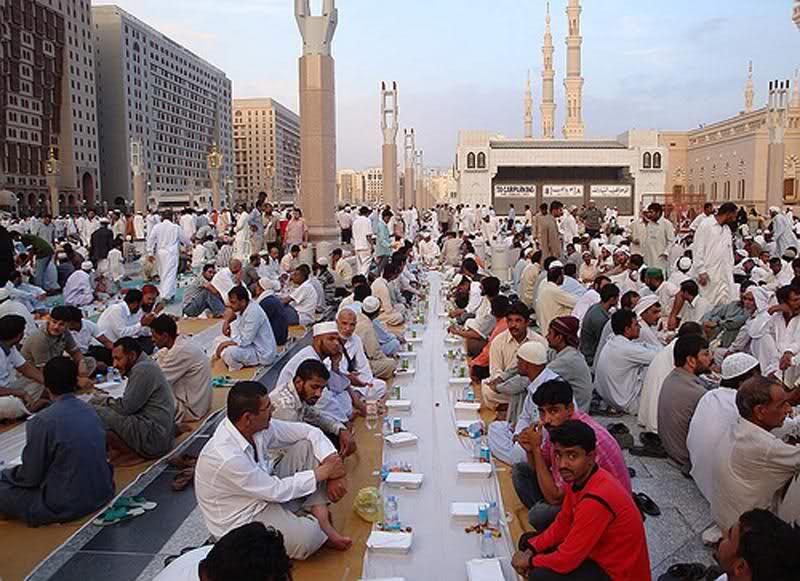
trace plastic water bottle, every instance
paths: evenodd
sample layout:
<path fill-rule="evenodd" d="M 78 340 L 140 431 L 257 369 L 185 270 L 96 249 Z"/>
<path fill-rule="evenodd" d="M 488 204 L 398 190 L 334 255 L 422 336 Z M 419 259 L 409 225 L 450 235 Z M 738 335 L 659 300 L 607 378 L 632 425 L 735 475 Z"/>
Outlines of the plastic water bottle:
<path fill-rule="evenodd" d="M 490 559 L 495 557 L 495 541 L 491 530 L 485 530 L 481 538 L 480 548 L 481 552 L 481 558 Z"/>
<path fill-rule="evenodd" d="M 383 420 L 382 425 L 382 435 L 385 436 L 392 434 L 392 426 L 390 417 L 386 416 Z"/>
<path fill-rule="evenodd" d="M 396 496 L 390 495 L 392 496 L 388 496 L 384 504 L 384 528 L 388 530 L 397 530 L 400 528 L 400 524 L 398 502 Z"/>
<path fill-rule="evenodd" d="M 377 425 L 378 417 L 378 403 L 375 395 L 375 391 L 372 386 L 368 386 L 366 396 L 366 426 L 369 431 L 374 430 Z"/>
<path fill-rule="evenodd" d="M 499 508 L 496 502 L 494 501 L 490 503 L 488 511 L 488 522 L 489 526 L 496 529 L 499 528 L 499 523 L 500 519 Z"/>
<path fill-rule="evenodd" d="M 114 381 L 114 374 L 115 370 L 114 367 L 109 367 L 107 370 L 106 377 L 106 381 L 110 383 Z"/>
<path fill-rule="evenodd" d="M 473 459 L 480 461 L 482 443 L 481 442 L 481 437 L 479 433 L 472 433 Z"/>
<path fill-rule="evenodd" d="M 118 369 L 114 368 L 113 369 L 114 381 L 118 383 L 122 383 L 122 378 L 121 373 Z"/>

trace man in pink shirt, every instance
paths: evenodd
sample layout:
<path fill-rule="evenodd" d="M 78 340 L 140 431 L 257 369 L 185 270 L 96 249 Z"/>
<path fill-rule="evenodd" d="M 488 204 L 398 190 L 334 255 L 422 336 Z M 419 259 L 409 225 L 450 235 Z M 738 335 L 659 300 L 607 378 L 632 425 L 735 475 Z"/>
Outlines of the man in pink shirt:
<path fill-rule="evenodd" d="M 284 237 L 284 247 L 288 250 L 293 245 L 306 245 L 308 241 L 308 230 L 306 222 L 302 217 L 301 209 L 293 208 L 291 218 L 286 226 Z"/>
<path fill-rule="evenodd" d="M 529 523 L 539 532 L 544 530 L 554 521 L 560 510 L 564 495 L 565 482 L 560 474 L 553 447 L 546 432 L 572 419 L 580 420 L 592 428 L 596 436 L 596 463 L 617 479 L 627 491 L 631 491 L 630 477 L 622 452 L 617 442 L 605 428 L 586 414 L 575 409 L 572 385 L 561 379 L 553 379 L 540 385 L 532 397 L 539 414 L 539 420 L 519 435 L 518 442 L 527 452 L 527 462 L 514 464 L 512 472 L 513 485 L 520 499 L 529 509 Z"/>

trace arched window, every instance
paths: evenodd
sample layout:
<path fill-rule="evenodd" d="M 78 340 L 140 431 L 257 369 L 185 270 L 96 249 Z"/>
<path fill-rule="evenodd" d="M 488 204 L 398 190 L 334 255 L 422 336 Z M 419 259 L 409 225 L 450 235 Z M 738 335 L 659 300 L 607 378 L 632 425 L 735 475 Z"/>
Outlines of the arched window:
<path fill-rule="evenodd" d="M 730 200 L 731 185 L 731 181 L 726 181 L 724 185 L 724 199 L 726 200 Z"/>
<path fill-rule="evenodd" d="M 691 195 L 695 194 L 694 193 L 695 187 L 694 189 L 694 184 L 690 184 L 688 188 L 688 193 Z"/>
<path fill-rule="evenodd" d="M 711 197 L 712 201 L 717 199 L 717 190 L 718 190 L 717 186 L 717 182 L 712 182 L 711 187 Z"/>
<path fill-rule="evenodd" d="M 477 154 L 477 167 L 480 169 L 485 169 L 486 167 L 486 157 L 485 153 L 481 152 Z"/>
<path fill-rule="evenodd" d="M 645 152 L 643 156 L 643 168 L 648 169 L 652 168 L 652 157 L 650 153 L 651 152 Z"/>
<path fill-rule="evenodd" d="M 662 162 L 661 158 L 661 154 L 659 152 L 655 152 L 653 155 L 653 168 L 656 169 L 661 169 Z"/>
<path fill-rule="evenodd" d="M 470 152 L 467 156 L 467 168 L 470 169 L 475 169 L 476 165 L 476 158 L 474 153 Z"/>

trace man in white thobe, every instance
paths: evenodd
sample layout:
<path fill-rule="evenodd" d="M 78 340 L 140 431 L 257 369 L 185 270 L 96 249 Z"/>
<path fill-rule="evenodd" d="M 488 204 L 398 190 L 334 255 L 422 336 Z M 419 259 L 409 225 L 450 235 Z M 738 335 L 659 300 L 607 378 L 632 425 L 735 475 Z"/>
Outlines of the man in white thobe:
<path fill-rule="evenodd" d="M 574 215 L 577 211 L 577 208 L 573 206 L 569 212 L 564 212 L 560 220 L 559 228 L 560 230 L 565 250 L 567 245 L 573 242 L 574 238 L 578 237 L 579 234 L 578 225 Z"/>
<path fill-rule="evenodd" d="M 181 227 L 174 223 L 171 215 L 167 213 L 163 216 L 163 220 L 153 228 L 148 237 L 147 242 L 148 254 L 156 256 L 157 266 L 160 281 L 159 292 L 164 301 L 169 302 L 174 298 L 176 287 L 180 243 L 190 247 L 192 243 L 185 235 Z"/>
<path fill-rule="evenodd" d="M 642 243 L 645 261 L 649 267 L 658 268 L 665 272 L 668 270 L 668 253 L 674 239 L 674 228 L 671 222 L 663 217 L 663 209 L 660 203 L 652 203 L 648 208 L 648 220 L 645 228 L 644 239 Z"/>
<path fill-rule="evenodd" d="M 732 234 L 731 230 L 727 225 L 735 222 L 737 213 L 737 206 L 730 202 L 725 202 L 719 209 L 716 215 L 711 219 L 706 220 L 701 223 L 696 232 L 692 248 L 693 252 L 693 274 L 700 287 L 700 292 L 712 305 L 725 304 L 736 300 L 737 296 L 735 289 L 733 275 L 734 264 Z"/>
<path fill-rule="evenodd" d="M 769 211 L 772 218 L 772 224 L 773 240 L 776 246 L 775 256 L 782 257 L 788 248 L 793 247 L 796 249 L 800 249 L 797 238 L 794 233 L 791 219 L 777 207 L 772 206 Z"/>
<path fill-rule="evenodd" d="M 93 266 L 92 261 L 84 261 L 81 266 L 81 269 L 73 272 L 66 281 L 63 292 L 64 304 L 67 305 L 81 307 L 89 305 L 94 301 L 94 293 L 91 282 L 91 273 Z"/>
<path fill-rule="evenodd" d="M 244 287 L 238 286 L 229 291 L 228 300 L 232 311 L 237 315 L 235 320 L 231 321 L 226 319 L 223 325 L 223 336 L 217 341 L 215 353 L 217 357 L 221 357 L 230 371 L 238 371 L 244 367 L 265 366 L 270 365 L 275 359 L 277 355 L 277 345 L 270 322 L 258 302 L 250 300 L 248 291 Z"/>

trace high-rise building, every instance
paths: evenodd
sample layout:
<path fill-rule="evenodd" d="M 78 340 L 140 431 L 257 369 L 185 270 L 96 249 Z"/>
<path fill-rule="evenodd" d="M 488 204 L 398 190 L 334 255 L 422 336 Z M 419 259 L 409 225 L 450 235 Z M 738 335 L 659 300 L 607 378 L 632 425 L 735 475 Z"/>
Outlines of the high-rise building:
<path fill-rule="evenodd" d="M 366 202 L 371 203 L 383 203 L 383 168 L 369 168 L 363 172 L 364 180 L 364 197 Z"/>
<path fill-rule="evenodd" d="M 0 188 L 9 189 L 17 195 L 19 210 L 26 213 L 46 211 L 49 205 L 44 165 L 51 152 L 59 162 L 56 184 L 60 194 L 61 209 L 76 208 L 81 204 L 94 205 L 99 187 L 98 156 L 98 127 L 96 115 L 95 60 L 91 32 L 91 12 L 88 0 L 0 0 L 0 111 Z"/>
<path fill-rule="evenodd" d="M 249 204 L 256 199 L 259 192 L 267 193 L 269 199 L 277 203 L 294 204 L 300 172 L 300 120 L 299 116 L 273 99 L 234 99 L 233 106 L 235 200 Z"/>
<path fill-rule="evenodd" d="M 131 144 L 138 141 L 141 152 L 143 170 L 147 178 L 148 192 L 198 192 L 211 186 L 207 166 L 207 155 L 215 142 L 223 156 L 220 178 L 224 191 L 230 193 L 233 163 L 231 82 L 222 71 L 117 6 L 97 6 L 92 8 L 97 59 L 98 110 L 100 123 L 100 164 L 104 198 L 114 205 L 128 204 L 133 198 L 133 173 L 131 167 Z"/>
<path fill-rule="evenodd" d="M 337 203 L 341 205 L 346 204 L 356 204 L 364 201 L 364 175 L 360 172 L 350 169 L 337 170 Z"/>

